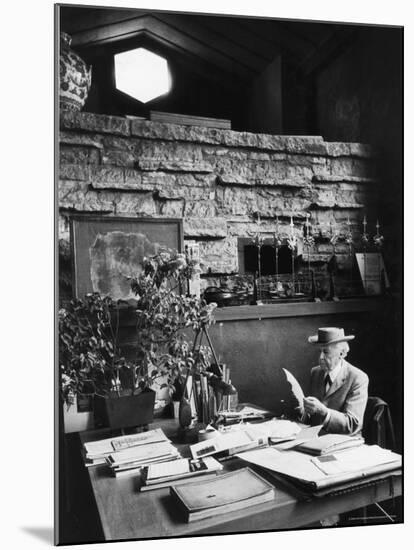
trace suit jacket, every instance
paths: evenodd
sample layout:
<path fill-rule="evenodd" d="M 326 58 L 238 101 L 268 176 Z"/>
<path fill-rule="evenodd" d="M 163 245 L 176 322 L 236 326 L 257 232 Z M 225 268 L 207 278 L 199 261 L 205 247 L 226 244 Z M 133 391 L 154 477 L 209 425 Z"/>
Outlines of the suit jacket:
<path fill-rule="evenodd" d="M 315 397 L 330 409 L 330 417 L 324 429 L 327 433 L 350 434 L 358 434 L 362 429 L 363 419 L 368 397 L 368 377 L 364 372 L 344 360 L 341 369 L 325 396 L 325 377 L 326 373 L 319 365 L 311 369 L 311 386 L 310 395 Z M 311 416 L 310 421 L 312 425 L 322 424 L 324 419 L 315 414 Z"/>

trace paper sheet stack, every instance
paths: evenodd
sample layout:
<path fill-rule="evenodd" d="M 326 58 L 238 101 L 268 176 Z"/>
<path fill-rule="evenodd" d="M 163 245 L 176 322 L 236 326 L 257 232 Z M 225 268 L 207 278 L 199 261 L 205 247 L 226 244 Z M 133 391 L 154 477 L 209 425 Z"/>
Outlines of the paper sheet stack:
<path fill-rule="evenodd" d="M 115 476 L 138 473 L 141 467 L 154 463 L 181 458 L 181 456 L 161 429 L 150 430 L 150 431 L 89 442 L 84 444 L 85 462 L 86 466 L 92 466 L 96 464 L 108 464 Z"/>

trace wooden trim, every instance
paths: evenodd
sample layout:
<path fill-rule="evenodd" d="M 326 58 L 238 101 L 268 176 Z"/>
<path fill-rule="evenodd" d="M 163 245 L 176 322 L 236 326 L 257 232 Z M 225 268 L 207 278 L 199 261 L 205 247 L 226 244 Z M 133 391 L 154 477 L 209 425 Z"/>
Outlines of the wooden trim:
<path fill-rule="evenodd" d="M 369 299 L 352 299 L 335 302 L 310 302 L 294 303 L 272 304 L 266 304 L 259 306 L 233 306 L 216 309 L 214 316 L 217 322 L 256 320 L 275 318 L 296 317 L 339 314 L 340 313 L 360 313 L 372 311 L 376 311 L 384 306 L 381 299 Z"/>
<path fill-rule="evenodd" d="M 385 300 L 378 297 L 369 297 L 361 299 L 349 299 L 337 302 L 309 302 L 274 304 L 266 304 L 259 306 L 232 306 L 215 309 L 214 316 L 216 323 L 239 321 L 259 320 L 277 318 L 301 317 L 327 315 L 349 313 L 362 313 L 376 311 L 384 308 Z M 135 308 L 131 306 L 120 310 L 120 327 L 126 327 L 135 326 L 136 322 L 135 313 Z M 132 345 L 132 340 L 126 338 L 124 343 L 128 345 Z"/>

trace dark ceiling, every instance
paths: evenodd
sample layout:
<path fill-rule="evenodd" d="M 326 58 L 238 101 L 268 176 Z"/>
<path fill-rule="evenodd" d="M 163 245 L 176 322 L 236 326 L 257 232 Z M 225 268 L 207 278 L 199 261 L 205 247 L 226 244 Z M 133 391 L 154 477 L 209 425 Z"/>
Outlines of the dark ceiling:
<path fill-rule="evenodd" d="M 279 103 L 283 105 L 283 130 L 280 122 L 276 132 L 288 131 L 295 132 L 312 131 L 313 104 L 312 81 L 316 72 L 341 53 L 357 32 L 358 27 L 350 25 L 241 17 L 204 15 L 125 9 L 60 6 L 60 30 L 72 35 L 72 46 L 86 62 L 93 66 L 93 84 L 85 110 L 110 114 L 148 116 L 149 109 L 230 119 L 234 129 L 260 130 L 273 131 L 266 124 L 262 129 L 251 107 L 254 87 L 263 86 L 261 76 L 275 60 L 280 59 L 280 90 L 269 90 L 270 95 L 279 94 Z M 175 85 L 172 93 L 160 97 L 145 105 L 116 90 L 113 63 L 113 54 L 138 47 L 145 47 L 167 58 Z M 259 106 L 262 99 L 255 99 Z"/>
<path fill-rule="evenodd" d="M 330 58 L 352 34 L 359 27 L 350 25 L 240 17 L 184 14 L 124 9 L 61 7 L 61 29 L 73 36 L 72 46 L 78 50 L 85 50 L 92 54 L 96 48 L 109 47 L 110 45 L 118 51 L 128 48 L 131 40 L 145 37 L 160 45 L 176 52 L 190 60 L 196 65 L 201 61 L 206 65 L 213 66 L 224 73 L 229 72 L 241 79 L 248 79 L 262 71 L 277 54 L 281 53 L 290 62 L 306 73 L 312 71 Z"/>

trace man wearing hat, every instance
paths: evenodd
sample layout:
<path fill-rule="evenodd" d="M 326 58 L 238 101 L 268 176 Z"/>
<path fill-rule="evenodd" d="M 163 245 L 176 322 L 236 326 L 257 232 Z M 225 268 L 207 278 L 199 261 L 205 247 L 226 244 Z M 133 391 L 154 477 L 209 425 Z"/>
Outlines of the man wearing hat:
<path fill-rule="evenodd" d="M 345 358 L 349 350 L 348 341 L 354 339 L 353 335 L 346 336 L 342 328 L 326 327 L 318 329 L 318 334 L 309 337 L 309 342 L 320 348 L 319 365 L 311 369 L 310 396 L 303 399 L 303 420 L 308 421 L 313 425 L 322 424 L 325 431 L 329 433 L 348 434 L 358 434 L 362 429 L 362 424 L 368 396 L 368 377 L 364 372 L 348 363 Z"/>

